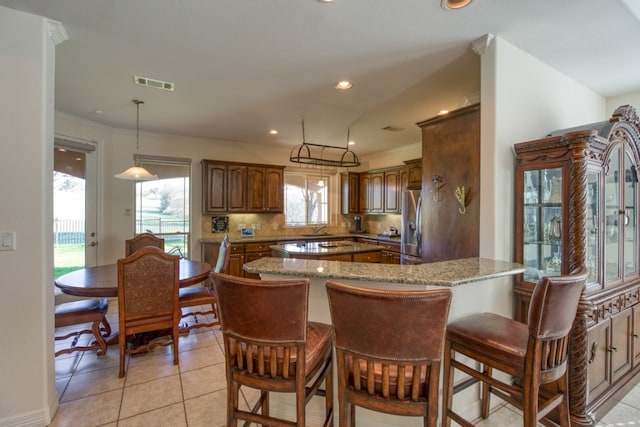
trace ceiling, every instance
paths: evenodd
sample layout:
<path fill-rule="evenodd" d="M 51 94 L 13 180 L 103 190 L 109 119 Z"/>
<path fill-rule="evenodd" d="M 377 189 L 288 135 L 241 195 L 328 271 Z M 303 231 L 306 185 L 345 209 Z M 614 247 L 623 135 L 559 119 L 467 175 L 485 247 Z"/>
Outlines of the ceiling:
<path fill-rule="evenodd" d="M 70 39 L 57 46 L 55 110 L 118 128 L 135 129 L 135 98 L 146 101 L 140 111 L 140 130 L 235 141 L 294 146 L 302 141 L 301 122 L 304 118 L 307 142 L 344 146 L 349 128 L 358 154 L 372 153 L 419 142 L 421 133 L 415 123 L 434 116 L 441 108 L 454 109 L 479 100 L 480 58 L 468 48 L 471 42 L 488 33 L 498 36 L 606 97 L 640 91 L 640 2 L 633 0 L 476 0 L 465 9 L 454 11 L 441 9 L 440 0 L 337 0 L 326 3 L 315 0 L 0 0 L 1 5 L 61 21 Z M 134 74 L 175 83 L 174 92 L 134 85 Z M 338 92 L 333 85 L 343 78 L 355 84 L 350 91 Z M 279 129 L 279 135 L 268 135 L 270 129 Z"/>

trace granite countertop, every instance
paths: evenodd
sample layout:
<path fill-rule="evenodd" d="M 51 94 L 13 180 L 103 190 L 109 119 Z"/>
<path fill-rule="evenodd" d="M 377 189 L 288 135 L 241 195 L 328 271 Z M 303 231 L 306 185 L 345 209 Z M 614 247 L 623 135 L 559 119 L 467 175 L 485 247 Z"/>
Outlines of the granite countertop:
<path fill-rule="evenodd" d="M 278 242 L 316 240 L 321 240 L 325 238 L 335 239 L 342 238 L 354 238 L 359 237 L 400 243 L 400 236 L 379 235 L 370 233 L 358 234 L 345 233 L 327 234 L 319 234 L 314 236 L 306 235 L 286 235 L 282 234 L 276 235 L 264 235 L 260 234 L 252 237 L 247 237 L 235 236 L 229 233 L 229 239 L 231 243 L 256 243 L 277 241 Z M 220 243 L 224 237 L 225 233 L 220 233 L 213 236 L 199 239 L 201 243 Z"/>
<path fill-rule="evenodd" d="M 525 271 L 524 265 L 516 263 L 482 258 L 470 258 L 414 265 L 402 265 L 312 260 L 285 258 L 274 258 L 268 257 L 252 261 L 244 265 L 244 270 L 250 273 L 258 274 L 263 273 L 289 276 L 330 279 L 343 279 L 430 286 L 442 286 L 451 287 L 493 278 L 521 273 Z"/>
<path fill-rule="evenodd" d="M 270 246 L 272 250 L 288 254 L 293 256 L 298 255 L 316 255 L 320 256 L 325 255 L 346 254 L 361 253 L 366 252 L 381 251 L 383 248 L 377 245 L 366 244 L 349 241 L 320 241 L 316 242 L 279 244 Z"/>

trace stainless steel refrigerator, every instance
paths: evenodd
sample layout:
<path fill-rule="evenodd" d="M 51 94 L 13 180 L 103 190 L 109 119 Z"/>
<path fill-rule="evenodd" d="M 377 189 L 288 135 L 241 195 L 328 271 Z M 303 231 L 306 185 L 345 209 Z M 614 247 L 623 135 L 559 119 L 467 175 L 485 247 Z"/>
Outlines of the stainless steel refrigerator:
<path fill-rule="evenodd" d="M 417 264 L 422 263 L 421 252 L 422 234 L 421 219 L 421 190 L 407 190 L 402 192 L 401 253 L 401 264 Z"/>

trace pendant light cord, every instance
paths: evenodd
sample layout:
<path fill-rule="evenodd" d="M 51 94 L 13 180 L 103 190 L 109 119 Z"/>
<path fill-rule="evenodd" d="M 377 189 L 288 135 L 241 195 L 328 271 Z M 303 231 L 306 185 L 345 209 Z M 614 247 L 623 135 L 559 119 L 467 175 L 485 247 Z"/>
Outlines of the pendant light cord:
<path fill-rule="evenodd" d="M 136 105 L 137 109 L 136 124 L 136 154 L 139 150 L 139 110 L 140 104 L 144 104 L 144 101 L 143 101 L 135 99 L 133 101 Z"/>

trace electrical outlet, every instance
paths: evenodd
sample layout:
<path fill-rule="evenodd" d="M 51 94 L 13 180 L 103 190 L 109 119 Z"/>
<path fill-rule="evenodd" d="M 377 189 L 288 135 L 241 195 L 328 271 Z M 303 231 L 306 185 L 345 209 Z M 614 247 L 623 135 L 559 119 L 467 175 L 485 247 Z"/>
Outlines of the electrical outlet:
<path fill-rule="evenodd" d="M 255 224 L 252 224 L 252 226 L 255 230 L 259 231 L 261 228 L 261 224 L 259 223 Z"/>

